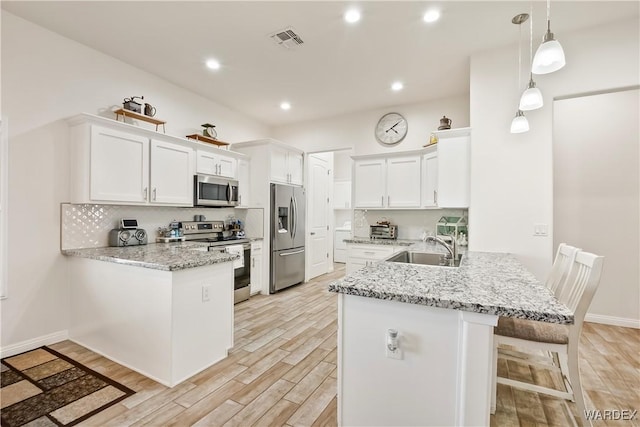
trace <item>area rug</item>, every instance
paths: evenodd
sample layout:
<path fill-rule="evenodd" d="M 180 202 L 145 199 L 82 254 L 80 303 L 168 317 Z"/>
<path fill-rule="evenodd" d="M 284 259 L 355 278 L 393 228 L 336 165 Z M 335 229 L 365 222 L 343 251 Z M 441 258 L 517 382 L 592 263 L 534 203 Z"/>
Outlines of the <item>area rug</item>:
<path fill-rule="evenodd" d="M 72 426 L 119 402 L 136 392 L 47 347 L 43 347 L 1 360 L 0 416 L 2 427 L 15 427 L 27 424 L 31 427 Z"/>

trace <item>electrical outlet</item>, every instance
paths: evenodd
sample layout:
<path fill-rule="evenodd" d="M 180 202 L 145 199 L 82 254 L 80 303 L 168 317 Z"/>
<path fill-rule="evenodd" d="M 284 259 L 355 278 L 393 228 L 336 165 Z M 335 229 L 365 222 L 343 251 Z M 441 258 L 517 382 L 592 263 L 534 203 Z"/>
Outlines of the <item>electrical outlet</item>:
<path fill-rule="evenodd" d="M 402 360 L 403 358 L 403 353 L 401 349 L 396 347 L 396 351 L 391 351 L 387 346 L 386 351 L 386 357 L 389 358 L 393 359 Z"/>
<path fill-rule="evenodd" d="M 210 301 L 210 295 L 211 285 L 205 284 L 207 285 L 202 285 L 202 302 L 206 302 Z"/>

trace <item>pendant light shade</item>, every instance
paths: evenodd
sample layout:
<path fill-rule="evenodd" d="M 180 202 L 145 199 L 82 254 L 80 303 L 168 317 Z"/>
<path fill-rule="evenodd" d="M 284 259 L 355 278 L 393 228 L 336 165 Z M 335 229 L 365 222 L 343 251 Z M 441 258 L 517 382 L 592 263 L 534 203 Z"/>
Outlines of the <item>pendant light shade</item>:
<path fill-rule="evenodd" d="M 541 91 L 537 88 L 535 83 L 531 77 L 528 87 L 523 93 L 521 97 L 519 105 L 519 109 L 523 111 L 528 111 L 538 109 L 543 106 L 543 99 Z"/>
<path fill-rule="evenodd" d="M 543 42 L 538 48 L 534 57 L 531 71 L 535 74 L 547 74 L 558 70 L 565 66 L 566 63 L 563 49 L 559 42 L 555 40 L 554 35 L 550 29 L 550 0 L 547 0 L 547 31 L 544 37 Z"/>
<path fill-rule="evenodd" d="M 518 110 L 511 124 L 510 131 L 512 133 L 523 133 L 529 131 L 529 124 L 527 119 L 522 111 Z"/>
<path fill-rule="evenodd" d="M 538 48 L 534 57 L 532 67 L 532 73 L 537 74 L 547 74 L 558 70 L 566 65 L 565 57 L 563 49 L 559 42 L 553 38 L 553 33 L 548 31 L 545 36 L 545 40 Z"/>

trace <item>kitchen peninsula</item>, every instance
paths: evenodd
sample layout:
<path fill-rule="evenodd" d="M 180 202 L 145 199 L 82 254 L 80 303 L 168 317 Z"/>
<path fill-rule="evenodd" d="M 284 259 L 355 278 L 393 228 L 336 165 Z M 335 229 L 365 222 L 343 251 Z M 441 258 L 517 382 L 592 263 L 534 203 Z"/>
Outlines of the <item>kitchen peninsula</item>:
<path fill-rule="evenodd" d="M 233 343 L 233 262 L 240 256 L 221 252 L 207 252 L 205 243 L 186 242 L 182 243 L 162 243 L 138 246 L 62 250 L 68 257 L 70 277 L 70 316 L 69 339 L 111 359 L 167 386 L 173 386 L 226 357 Z"/>
<path fill-rule="evenodd" d="M 569 309 L 557 301 L 547 289 L 510 254 L 465 252 L 459 267 L 447 267 L 380 261 L 356 271 L 329 285 L 329 291 L 338 292 L 338 424 L 351 426 L 364 425 L 456 425 L 460 426 L 489 425 L 490 397 L 492 375 L 493 329 L 500 315 L 569 325 L 574 320 Z M 388 356 L 387 343 L 389 329 L 397 329 L 399 357 Z M 418 252 L 443 253 L 443 247 L 428 243 L 418 243 L 408 248 Z"/>

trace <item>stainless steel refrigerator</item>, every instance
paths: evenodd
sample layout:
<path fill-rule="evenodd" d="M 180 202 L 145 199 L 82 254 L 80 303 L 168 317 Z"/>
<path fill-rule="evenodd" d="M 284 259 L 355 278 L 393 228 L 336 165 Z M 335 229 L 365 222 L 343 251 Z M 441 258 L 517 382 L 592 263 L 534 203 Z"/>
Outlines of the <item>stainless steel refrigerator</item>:
<path fill-rule="evenodd" d="M 305 273 L 305 194 L 303 188 L 276 184 L 271 184 L 271 222 L 270 293 L 274 293 L 280 290 L 304 281 Z"/>

